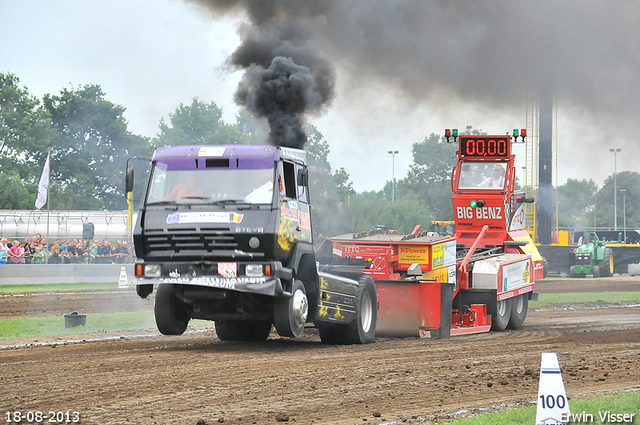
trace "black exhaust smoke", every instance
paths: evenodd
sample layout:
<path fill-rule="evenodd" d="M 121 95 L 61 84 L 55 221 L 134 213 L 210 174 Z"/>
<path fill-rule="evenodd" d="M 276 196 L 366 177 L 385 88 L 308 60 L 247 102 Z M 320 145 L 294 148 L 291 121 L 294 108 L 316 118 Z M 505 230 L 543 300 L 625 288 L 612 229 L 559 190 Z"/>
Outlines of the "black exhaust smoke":
<path fill-rule="evenodd" d="M 270 46 L 261 46 L 256 42 L 241 46 L 231 58 L 234 64 L 247 69 L 235 95 L 236 103 L 245 107 L 256 116 L 266 118 L 270 128 L 269 141 L 272 145 L 303 148 L 307 138 L 303 130 L 304 118 L 305 113 L 317 113 L 323 110 L 324 106 L 329 104 L 334 94 L 334 84 L 335 74 L 330 63 L 317 55 L 316 50 L 310 42 L 299 48 L 287 41 L 275 49 L 264 50 Z M 261 57 L 265 57 L 268 64 L 253 62 Z"/>
<path fill-rule="evenodd" d="M 325 1 L 294 0 L 246 0 L 242 1 L 216 0 L 198 0 L 196 2 L 220 11 L 238 10 L 247 12 L 252 25 L 244 25 L 240 31 L 242 43 L 228 60 L 233 67 L 246 70 L 235 95 L 235 102 L 247 108 L 254 116 L 266 118 L 270 127 L 269 142 L 276 146 L 303 148 L 307 138 L 303 128 L 306 114 L 318 114 L 332 102 L 335 89 L 335 71 L 330 61 L 320 53 L 312 40 L 311 31 L 326 24 L 325 12 L 329 8 Z"/>
<path fill-rule="evenodd" d="M 229 60 L 230 65 L 247 71 L 237 99 L 257 116 L 264 116 L 272 126 L 271 143 L 293 145 L 303 143 L 301 126 L 307 113 L 320 113 L 334 98 L 335 64 L 349 85 L 358 89 L 384 87 L 383 96 L 394 96 L 389 106 L 442 105 L 442 111 L 461 113 L 458 104 L 485 111 L 491 115 L 524 110 L 528 90 L 548 89 L 553 81 L 553 96 L 567 113 L 577 117 L 576 123 L 603 128 L 604 138 L 599 134 L 580 139 L 575 151 L 582 153 L 583 166 L 598 168 L 603 159 L 597 154 L 587 156 L 587 152 L 602 152 L 602 141 L 610 137 L 609 129 L 616 128 L 620 134 L 633 131 L 640 105 L 640 29 L 640 2 L 620 0 L 598 1 L 571 1 L 541 0 L 533 2 L 504 0 L 454 2 L 443 0 L 349 0 L 186 0 L 201 6 L 214 17 L 234 15 L 244 22 L 238 30 L 242 43 Z M 267 77 L 257 70 L 283 70 L 276 57 L 290 59 L 296 66 L 308 68 L 308 76 L 298 69 Z M 283 94 L 268 110 L 273 116 L 264 113 L 261 90 L 273 90 L 275 95 Z M 638 155 L 638 144 L 626 143 L 620 146 L 629 156 Z M 366 111 L 371 106 L 354 97 L 351 104 Z"/>

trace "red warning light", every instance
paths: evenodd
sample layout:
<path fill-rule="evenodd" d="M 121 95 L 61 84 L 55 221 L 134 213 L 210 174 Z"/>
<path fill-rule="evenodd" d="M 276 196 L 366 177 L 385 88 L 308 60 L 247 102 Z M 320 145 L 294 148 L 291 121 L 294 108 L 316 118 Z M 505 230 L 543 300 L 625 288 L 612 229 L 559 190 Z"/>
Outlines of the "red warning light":
<path fill-rule="evenodd" d="M 522 130 L 520 132 L 521 136 L 525 137 L 527 132 L 527 130 L 525 129 L 521 129 Z"/>
<path fill-rule="evenodd" d="M 445 129 L 445 137 L 450 137 L 451 135 L 451 130 L 449 129 Z"/>

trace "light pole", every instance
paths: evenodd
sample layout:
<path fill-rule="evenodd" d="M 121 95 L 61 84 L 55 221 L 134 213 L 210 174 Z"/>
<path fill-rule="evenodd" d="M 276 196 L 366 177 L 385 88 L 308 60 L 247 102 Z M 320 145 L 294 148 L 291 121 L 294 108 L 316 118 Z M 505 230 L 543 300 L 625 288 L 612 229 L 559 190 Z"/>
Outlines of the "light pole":
<path fill-rule="evenodd" d="M 617 176 L 616 163 L 617 153 L 621 152 L 621 148 L 616 148 L 614 149 L 609 149 L 610 152 L 614 154 L 614 230 L 617 230 Z"/>
<path fill-rule="evenodd" d="M 391 152 L 391 150 L 387 152 L 392 155 L 392 203 L 394 203 L 395 199 L 395 156 L 400 152 L 396 150 Z"/>
<path fill-rule="evenodd" d="M 623 197 L 623 218 L 624 240 L 624 244 L 626 244 L 626 196 L 626 189 L 621 189 L 620 192 L 622 193 Z"/>
<path fill-rule="evenodd" d="M 595 193 L 594 194 L 594 232 L 598 231 L 597 230 L 597 197 Z"/>

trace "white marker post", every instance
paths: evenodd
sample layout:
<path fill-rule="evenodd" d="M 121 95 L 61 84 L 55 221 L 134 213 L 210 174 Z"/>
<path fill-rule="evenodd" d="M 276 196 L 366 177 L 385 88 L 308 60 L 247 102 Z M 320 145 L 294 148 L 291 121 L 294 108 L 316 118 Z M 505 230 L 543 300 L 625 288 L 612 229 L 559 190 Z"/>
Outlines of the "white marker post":
<path fill-rule="evenodd" d="M 126 269 L 123 265 L 121 268 L 119 279 L 118 287 L 121 288 L 128 288 L 129 281 L 127 276 Z"/>
<path fill-rule="evenodd" d="M 550 425 L 565 424 L 569 422 L 570 416 L 570 409 L 556 353 L 542 353 L 537 404 L 536 425 Z"/>

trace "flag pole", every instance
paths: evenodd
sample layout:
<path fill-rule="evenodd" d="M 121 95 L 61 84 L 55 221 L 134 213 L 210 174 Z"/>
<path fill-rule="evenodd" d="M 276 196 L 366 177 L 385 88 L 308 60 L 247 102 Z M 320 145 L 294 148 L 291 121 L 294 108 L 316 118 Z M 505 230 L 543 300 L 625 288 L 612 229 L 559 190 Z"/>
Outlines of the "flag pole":
<path fill-rule="evenodd" d="M 50 207 L 49 202 L 50 198 L 49 193 L 50 165 L 50 155 L 51 149 L 49 149 L 43 170 L 40 180 L 38 188 L 38 193 L 35 204 L 35 207 L 39 210 L 43 207 L 46 202 L 47 206 L 47 241 L 50 234 L 50 227 L 49 223 L 50 215 Z M 46 262 L 48 262 L 48 258 L 49 257 L 45 256 Z"/>
<path fill-rule="evenodd" d="M 47 249 L 49 252 L 49 246 L 50 242 L 49 239 L 50 235 L 49 230 L 50 208 L 50 188 L 48 188 L 47 193 Z M 47 181 L 50 187 L 51 182 L 50 177 L 50 170 L 51 168 L 49 164 L 49 166 L 47 170 L 48 175 L 47 176 Z M 48 155 L 47 159 L 50 165 L 50 157 L 51 148 L 49 148 L 48 151 Z"/>

